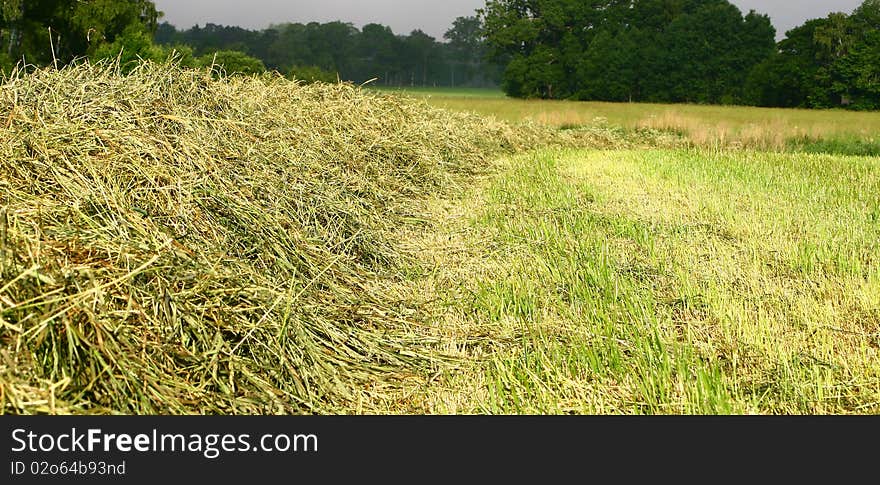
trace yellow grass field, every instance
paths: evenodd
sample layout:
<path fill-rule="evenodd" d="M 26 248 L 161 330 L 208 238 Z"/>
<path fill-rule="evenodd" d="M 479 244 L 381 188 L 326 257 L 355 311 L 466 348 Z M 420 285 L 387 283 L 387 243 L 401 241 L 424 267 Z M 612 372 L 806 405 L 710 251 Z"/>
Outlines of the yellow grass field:
<path fill-rule="evenodd" d="M 737 145 L 773 150 L 780 150 L 793 140 L 835 139 L 847 143 L 859 142 L 871 145 L 880 145 L 880 113 L 837 110 L 816 110 L 715 106 L 555 101 L 549 100 L 522 100 L 506 98 L 499 92 L 484 90 L 420 89 L 410 90 L 404 89 L 401 93 L 423 99 L 432 106 L 461 111 L 470 111 L 512 122 L 529 121 L 561 128 L 589 125 L 600 119 L 625 128 L 653 128 L 680 132 L 702 146 Z"/>

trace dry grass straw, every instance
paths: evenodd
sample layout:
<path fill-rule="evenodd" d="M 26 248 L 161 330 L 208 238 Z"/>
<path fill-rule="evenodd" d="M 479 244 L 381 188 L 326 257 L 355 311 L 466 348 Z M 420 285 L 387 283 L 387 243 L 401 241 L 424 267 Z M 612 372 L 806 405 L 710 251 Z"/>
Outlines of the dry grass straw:
<path fill-rule="evenodd" d="M 395 227 L 405 222 L 420 196 L 446 188 L 452 180 L 485 169 L 488 154 L 536 144 L 542 132 L 431 108 L 414 100 L 366 92 L 350 85 L 300 85 L 276 77 L 211 79 L 210 73 L 146 64 L 124 77 L 115 65 L 86 65 L 14 75 L 0 87 L 0 413 L 340 413 L 379 403 L 393 409 L 394 389 L 436 364 L 435 342 L 420 330 L 420 309 L 381 290 L 383 281 L 398 280 L 398 264 L 403 255 L 390 235 Z"/>

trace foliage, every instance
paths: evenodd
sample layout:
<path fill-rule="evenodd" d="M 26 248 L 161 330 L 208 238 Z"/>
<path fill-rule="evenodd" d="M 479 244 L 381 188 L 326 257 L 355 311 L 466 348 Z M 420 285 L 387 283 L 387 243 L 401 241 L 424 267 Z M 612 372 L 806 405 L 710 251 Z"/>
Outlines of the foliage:
<path fill-rule="evenodd" d="M 239 51 L 224 50 L 204 55 L 200 57 L 196 60 L 196 64 L 201 67 L 209 67 L 220 73 L 224 73 L 228 75 L 241 74 L 249 75 L 258 74 L 265 72 L 266 68 L 262 61 Z"/>
<path fill-rule="evenodd" d="M 6 74 L 12 71 L 14 67 L 14 61 L 4 52 L 0 52 L 0 75 Z"/>
<path fill-rule="evenodd" d="M 479 18 L 475 16 L 457 18 L 450 29 L 444 34 L 444 38 L 448 43 L 445 47 L 447 61 L 450 65 L 452 86 L 468 84 L 480 86 L 495 85 L 494 80 L 500 78 L 501 71 L 499 64 L 486 61 L 487 51 L 483 27 Z"/>
<path fill-rule="evenodd" d="M 302 81 L 306 83 L 313 83 L 317 82 L 330 83 L 338 82 L 337 74 L 329 71 L 324 70 L 319 67 L 313 66 L 295 66 L 290 71 L 288 75 L 291 79 Z"/>
<path fill-rule="evenodd" d="M 850 15 L 835 12 L 823 19 L 814 19 L 788 32 L 786 38 L 777 44 L 770 18 L 752 11 L 745 15 L 727 0 L 685 0 L 673 2 L 661 0 L 594 0 L 586 2 L 567 0 L 490 0 L 480 14 L 488 55 L 505 65 L 502 87 L 509 96 L 614 101 L 685 102 L 712 104 L 753 104 L 763 106 L 827 108 L 845 106 L 854 109 L 880 109 L 880 0 L 867 0 Z"/>
<path fill-rule="evenodd" d="M 750 94 L 751 101 L 764 106 L 826 108 L 843 106 L 859 110 L 880 109 L 880 27 L 880 1 L 867 0 L 850 15 L 835 12 L 825 18 L 810 20 L 803 25 L 788 32 L 786 38 L 778 44 L 778 51 L 754 69 L 749 78 L 747 90 Z"/>
<path fill-rule="evenodd" d="M 160 15 L 152 1 L 143 0 L 31 0 L 24 2 L 17 0 L 3 0 L 0 4 L 0 41 L 5 48 L 7 56 L 12 59 L 23 59 L 30 64 L 43 65 L 54 63 L 65 64 L 76 58 L 92 54 L 107 44 L 116 42 L 117 38 L 124 35 L 131 37 L 120 44 L 138 42 L 132 32 L 138 31 L 151 36 Z"/>
<path fill-rule="evenodd" d="M 130 28 L 117 37 L 112 43 L 105 43 L 96 48 L 90 57 L 94 61 L 109 59 L 117 60 L 123 72 L 129 72 L 143 61 L 163 62 L 174 56 L 182 65 L 193 67 L 192 50 L 184 46 L 180 46 L 175 49 L 158 46 L 153 43 L 150 35 L 139 28 Z M 173 52 L 178 53 L 173 56 Z"/>
<path fill-rule="evenodd" d="M 294 67 L 313 66 L 325 71 L 338 74 L 341 79 L 362 83 L 371 80 L 383 86 L 497 86 L 500 74 L 498 65 L 483 60 L 484 46 L 478 21 L 472 17 L 463 17 L 457 20 L 448 34 L 450 42 L 442 43 L 418 30 L 406 35 L 397 35 L 389 27 L 373 23 L 359 29 L 350 24 L 341 22 L 317 23 L 281 23 L 257 32 L 236 27 L 210 24 L 180 31 L 165 22 L 157 28 L 155 41 L 163 45 L 182 43 L 191 45 L 198 56 L 221 50 L 238 50 L 263 61 L 267 68 L 288 74 Z"/>
<path fill-rule="evenodd" d="M 504 77 L 504 90 L 514 97 L 570 98 L 619 101 L 628 100 L 645 100 L 670 102 L 687 101 L 713 103 L 743 100 L 742 87 L 749 70 L 773 52 L 775 32 L 768 17 L 752 12 L 744 16 L 736 7 L 723 0 L 696 0 L 672 3 L 655 0 L 638 0 L 634 2 L 615 0 L 580 2 L 565 0 L 492 0 L 481 12 L 490 55 L 497 59 L 510 58 Z"/>
<path fill-rule="evenodd" d="M 586 51 L 578 68 L 578 76 L 581 81 L 578 91 L 575 95 L 578 99 L 621 102 L 629 101 L 638 96 L 638 58 L 640 54 L 637 47 L 638 31 L 628 30 L 615 34 L 605 30 L 597 34 Z"/>
<path fill-rule="evenodd" d="M 309 81 L 349 81 L 399 87 L 501 87 L 513 97 L 670 103 L 745 104 L 773 107 L 880 109 L 880 0 L 866 0 L 850 14 L 836 12 L 793 29 L 777 44 L 770 18 L 752 11 L 745 14 L 727 0 L 490 0 L 474 15 L 457 18 L 441 42 L 418 30 L 403 36 L 380 24 L 367 24 L 361 30 L 345 22 L 280 23 L 261 30 L 211 24 L 180 31 L 168 23 L 158 23 L 162 16 L 150 0 L 0 0 L 0 70 L 7 71 L 22 60 L 31 65 L 67 64 L 77 58 L 118 59 L 124 70 L 131 70 L 138 60 L 162 61 L 172 57 L 183 66 L 211 66 L 216 52 L 224 59 L 218 63 L 231 73 L 256 73 L 271 69 Z"/>

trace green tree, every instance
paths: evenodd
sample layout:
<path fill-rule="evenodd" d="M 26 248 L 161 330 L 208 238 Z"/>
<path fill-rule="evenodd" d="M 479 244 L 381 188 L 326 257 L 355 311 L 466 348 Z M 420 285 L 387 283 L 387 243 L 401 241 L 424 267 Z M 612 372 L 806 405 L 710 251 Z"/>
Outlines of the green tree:
<path fill-rule="evenodd" d="M 402 61 L 403 67 L 409 76 L 409 84 L 414 85 L 418 84 L 424 86 L 428 85 L 428 80 L 429 70 L 432 63 L 439 55 L 435 39 L 420 30 L 416 30 L 403 40 L 402 51 Z"/>
<path fill-rule="evenodd" d="M 462 84 L 461 66 L 452 67 L 460 55 L 461 37 L 455 42 L 456 48 L 449 43 L 441 43 L 420 31 L 415 31 L 408 35 L 395 35 L 389 27 L 370 23 L 361 30 L 343 22 L 331 22 L 326 24 L 312 23 L 307 24 L 295 23 L 277 24 L 259 31 L 209 24 L 180 31 L 168 23 L 159 24 L 154 38 L 157 43 L 167 46 L 183 43 L 191 46 L 197 56 L 224 50 L 240 51 L 261 60 L 267 68 L 286 73 L 295 68 L 315 67 L 346 80 L 360 83 L 372 81 L 388 85 L 451 85 L 455 75 L 457 86 Z M 498 84 L 499 67 L 480 61 L 473 61 L 473 73 L 464 72 L 465 82 L 485 85 Z M 486 50 L 471 46 L 477 52 Z M 477 36 L 476 41 L 482 43 L 482 39 Z"/>
<path fill-rule="evenodd" d="M 554 92 L 554 86 L 559 86 L 565 84 L 565 75 L 564 68 L 558 60 L 558 52 L 551 48 L 538 46 L 528 55 L 517 55 L 508 65 L 503 75 L 502 87 L 507 94 L 514 97 L 552 99 L 560 96 L 558 89 Z"/>
<path fill-rule="evenodd" d="M 298 23 L 286 23 L 288 24 L 277 25 L 267 30 L 264 35 L 270 38 L 267 42 L 266 55 L 264 59 L 267 65 L 283 71 L 289 70 L 294 65 L 316 65 L 316 58 L 313 54 L 311 44 L 308 37 L 308 29 L 306 25 Z M 326 68 L 328 66 L 320 66 Z"/>
<path fill-rule="evenodd" d="M 91 54 L 103 44 L 115 42 L 117 36 L 135 29 L 151 35 L 161 14 L 149 0 L 0 0 L 0 11 L 2 18 L 0 33 L 6 56 L 11 59 L 23 59 L 32 64 L 66 63 L 76 58 Z"/>
<path fill-rule="evenodd" d="M 308 84 L 320 82 L 327 83 L 336 83 L 338 80 L 337 74 L 333 72 L 327 71 L 315 66 L 294 66 L 288 74 L 288 77 L 294 80 L 302 81 Z"/>
<path fill-rule="evenodd" d="M 75 2 L 73 12 L 69 19 L 72 36 L 83 35 L 76 40 L 83 42 L 87 48 L 95 49 L 104 42 L 114 42 L 117 36 L 129 34 L 133 31 L 140 31 L 151 37 L 157 27 L 160 15 L 152 1 L 140 0 L 86 0 Z"/>
<path fill-rule="evenodd" d="M 22 0 L 0 0 L 0 43 L 0 52 L 8 56 L 12 54 L 17 38 L 17 33 L 21 26 L 20 24 L 23 17 L 23 7 Z"/>
<path fill-rule="evenodd" d="M 333 72 L 347 73 L 351 72 L 354 65 L 354 57 L 356 50 L 356 37 L 359 32 L 352 24 L 337 21 L 323 24 L 315 23 L 308 24 L 308 38 L 313 54 L 312 64 Z"/>
<path fill-rule="evenodd" d="M 682 101 L 704 103 L 734 103 L 743 101 L 742 88 L 750 71 L 773 53 L 775 32 L 767 17 L 751 13 L 744 18 L 738 8 L 725 1 L 705 1 L 692 12 L 677 16 L 666 30 L 662 38 L 662 44 L 665 48 L 660 69 L 663 75 L 662 91 L 668 94 L 666 101 L 678 102 Z"/>
<path fill-rule="evenodd" d="M 822 108 L 845 106 L 855 109 L 880 109 L 880 93 L 878 89 L 880 55 L 880 0 L 867 0 L 850 15 L 836 11 L 825 18 L 809 20 L 803 25 L 787 32 L 785 39 L 778 44 L 776 53 L 752 70 L 746 86 L 751 102 L 767 106 L 796 106 Z"/>
<path fill-rule="evenodd" d="M 845 52 L 840 52 L 831 69 L 833 82 L 831 90 L 840 101 L 853 109 L 872 110 L 880 109 L 880 0 L 865 0 L 846 21 L 845 32 L 841 37 L 847 38 L 843 43 L 846 48 Z"/>
<path fill-rule="evenodd" d="M 356 80 L 361 82 L 376 78 L 381 84 L 388 85 L 394 84 L 399 76 L 399 41 L 390 28 L 377 24 L 366 24 L 357 38 L 356 47 L 357 55 L 355 73 Z"/>
<path fill-rule="evenodd" d="M 880 30 L 880 0 L 866 0 L 852 13 L 852 19 L 857 31 L 864 32 Z"/>
<path fill-rule="evenodd" d="M 444 39 L 448 41 L 447 49 L 448 53 L 448 61 L 450 65 L 450 85 L 479 85 L 487 83 L 486 77 L 493 77 L 494 71 L 490 66 L 484 66 L 487 53 L 483 33 L 482 23 L 478 17 L 474 16 L 456 18 L 452 26 L 444 35 Z"/>
<path fill-rule="evenodd" d="M 639 36 L 637 31 L 625 31 L 615 35 L 606 30 L 596 35 L 584 55 L 578 73 L 580 81 L 580 90 L 576 96 L 580 99 L 607 101 L 629 101 L 636 97 L 638 88 L 637 75 L 638 60 L 636 58 L 639 52 L 635 39 Z"/>
<path fill-rule="evenodd" d="M 9 71 L 13 68 L 14 62 L 12 56 L 18 33 L 19 23 L 23 14 L 21 0 L 0 0 L 0 73 L 4 73 Z"/>
<path fill-rule="evenodd" d="M 121 67 L 127 71 L 134 67 L 133 65 L 143 60 L 162 61 L 166 56 L 166 51 L 153 43 L 150 35 L 137 28 L 132 28 L 115 37 L 114 41 L 110 43 L 103 43 L 98 46 L 90 57 L 95 61 L 107 59 L 118 59 Z"/>
<path fill-rule="evenodd" d="M 186 45 L 179 44 L 172 46 L 162 46 L 154 43 L 150 35 L 139 28 L 134 27 L 128 29 L 120 35 L 117 35 L 113 42 L 100 44 L 89 57 L 92 61 L 111 60 L 119 63 L 121 71 L 125 73 L 132 71 L 143 61 L 150 61 L 158 63 L 167 62 L 173 62 L 183 67 L 193 67 L 197 65 L 192 48 Z"/>
<path fill-rule="evenodd" d="M 614 17 L 615 5 L 625 3 L 612 0 L 599 1 L 559 0 L 490 0 L 484 9 L 478 11 L 483 24 L 489 56 L 496 61 L 508 63 L 503 78 L 503 86 L 508 94 L 515 96 L 535 96 L 551 98 L 562 98 L 574 95 L 578 84 L 575 76 L 581 60 L 581 55 L 592 40 L 595 29 L 605 17 Z"/>
<path fill-rule="evenodd" d="M 880 109 L 880 31 L 874 30 L 866 33 L 862 39 L 852 47 L 848 56 L 841 58 L 835 66 L 835 70 L 838 75 L 845 90 L 837 93 L 844 97 L 850 107 L 854 109 L 867 110 L 875 110 Z"/>

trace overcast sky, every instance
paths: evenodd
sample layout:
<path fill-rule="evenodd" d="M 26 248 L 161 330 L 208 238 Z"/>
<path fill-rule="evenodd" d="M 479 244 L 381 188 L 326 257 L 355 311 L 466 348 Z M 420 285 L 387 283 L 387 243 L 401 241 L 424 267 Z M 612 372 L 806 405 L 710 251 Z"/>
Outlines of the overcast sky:
<path fill-rule="evenodd" d="M 273 23 L 341 20 L 352 23 L 359 28 L 365 24 L 373 22 L 391 26 L 395 33 L 406 34 L 415 29 L 420 29 L 440 40 L 456 17 L 472 15 L 475 9 L 485 5 L 485 0 L 229 0 L 154 0 L 160 11 L 166 12 L 165 20 L 180 28 L 188 28 L 196 24 L 202 25 L 209 23 L 240 26 L 253 29 L 262 29 Z M 822 17 L 833 11 L 852 12 L 863 0 L 731 0 L 745 12 L 751 9 L 770 15 L 781 37 L 787 30 L 803 23 L 806 19 Z"/>

